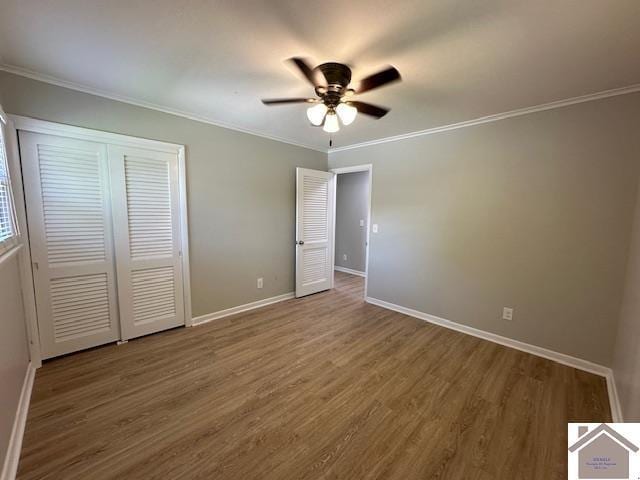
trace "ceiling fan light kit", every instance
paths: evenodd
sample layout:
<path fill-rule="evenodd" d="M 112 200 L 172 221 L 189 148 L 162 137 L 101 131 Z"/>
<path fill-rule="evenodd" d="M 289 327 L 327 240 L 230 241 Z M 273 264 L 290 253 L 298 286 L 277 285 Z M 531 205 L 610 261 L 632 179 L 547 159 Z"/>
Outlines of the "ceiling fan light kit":
<path fill-rule="evenodd" d="M 348 103 L 340 103 L 336 108 L 336 112 L 342 122 L 344 126 L 350 125 L 355 119 L 358 112 L 357 108 L 354 107 Z"/>
<path fill-rule="evenodd" d="M 307 109 L 307 116 L 312 125 L 316 126 L 320 126 L 323 122 L 328 110 L 327 106 L 322 103 L 319 103 Z"/>
<path fill-rule="evenodd" d="M 266 99 L 262 100 L 265 105 L 278 105 L 296 103 L 313 103 L 307 110 L 307 117 L 313 126 L 322 126 L 325 132 L 332 133 L 339 131 L 341 123 L 346 126 L 352 124 L 359 112 L 377 119 L 381 118 L 388 113 L 390 109 L 359 101 L 352 100 L 352 97 L 383 86 L 401 79 L 400 73 L 393 67 L 389 67 L 360 81 L 358 88 L 350 88 L 352 72 L 350 68 L 346 65 L 334 62 L 324 63 L 313 68 L 303 59 L 299 57 L 295 57 L 288 60 L 298 68 L 313 87 L 318 98 L 298 98 Z"/>
<path fill-rule="evenodd" d="M 326 117 L 325 115 L 323 130 L 328 133 L 333 133 L 339 131 L 339 126 L 338 117 L 334 110 L 328 110 Z"/>

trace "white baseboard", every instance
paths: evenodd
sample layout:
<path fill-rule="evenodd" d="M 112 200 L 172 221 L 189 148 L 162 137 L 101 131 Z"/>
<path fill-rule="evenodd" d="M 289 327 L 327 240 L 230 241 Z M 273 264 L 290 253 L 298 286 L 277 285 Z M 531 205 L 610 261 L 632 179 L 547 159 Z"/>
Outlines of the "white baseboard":
<path fill-rule="evenodd" d="M 598 375 L 606 378 L 608 394 L 611 408 L 613 422 L 622 422 L 623 418 L 612 370 L 607 367 L 582 359 L 523 342 L 471 327 L 429 314 L 371 297 L 366 297 L 366 302 L 394 311 L 437 325 L 499 344 L 554 361 L 564 365 Z"/>
<path fill-rule="evenodd" d="M 609 368 L 609 372 L 606 376 L 607 387 L 613 422 L 620 423 L 624 422 L 624 419 L 619 397 L 613 371 Z"/>
<path fill-rule="evenodd" d="M 363 277 L 366 277 L 366 272 L 364 272 L 339 266 L 334 266 L 334 270 L 349 274 L 355 275 Z"/>
<path fill-rule="evenodd" d="M 27 367 L 16 413 L 1 475 L 0 480 L 14 480 L 16 477 L 20 456 L 22 444 L 26 423 L 34 381 L 36 369 L 30 362 Z"/>
<path fill-rule="evenodd" d="M 232 315 L 248 311 L 265 306 L 286 300 L 294 298 L 295 296 L 294 292 L 289 292 L 284 294 L 264 299 L 238 306 L 215 312 L 192 318 L 192 325 L 195 326 Z"/>

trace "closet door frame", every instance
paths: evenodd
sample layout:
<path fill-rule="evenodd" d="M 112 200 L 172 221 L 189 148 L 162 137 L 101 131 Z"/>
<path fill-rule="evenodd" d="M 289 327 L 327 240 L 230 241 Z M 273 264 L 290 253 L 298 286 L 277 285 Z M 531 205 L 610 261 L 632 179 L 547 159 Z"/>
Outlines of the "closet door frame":
<path fill-rule="evenodd" d="M 178 179 L 180 227 L 180 246 L 181 250 L 183 299 L 185 326 L 189 327 L 193 325 L 192 316 L 189 259 L 188 224 L 187 201 L 186 193 L 185 146 L 183 145 L 95 130 L 9 114 L 16 130 L 21 131 L 53 135 L 111 145 L 153 150 L 177 155 L 178 162 Z M 16 209 L 22 211 L 26 208 L 23 195 L 16 195 Z M 33 338 L 37 335 L 37 331 L 32 324 L 27 332 L 35 331 L 29 339 L 32 345 L 39 345 L 39 338 Z M 35 302 L 35 295 L 33 291 L 27 295 L 31 310 L 36 311 Z M 26 262 L 24 268 L 25 278 L 32 278 L 33 264 L 26 268 Z M 26 258 L 32 258 L 28 240 L 24 245 Z M 39 361 L 35 366 L 39 366 Z"/>
<path fill-rule="evenodd" d="M 5 139 L 6 143 L 8 164 L 11 177 L 11 182 L 14 195 L 14 205 L 17 217 L 20 243 L 18 249 L 21 287 L 24 307 L 27 338 L 29 345 L 31 367 L 38 369 L 42 366 L 42 353 L 39 336 L 39 329 L 37 321 L 35 293 L 34 289 L 30 243 L 27 233 L 28 232 L 22 168 L 18 144 L 17 130 L 12 116 L 5 114 L 8 118 L 7 127 L 8 135 Z"/>

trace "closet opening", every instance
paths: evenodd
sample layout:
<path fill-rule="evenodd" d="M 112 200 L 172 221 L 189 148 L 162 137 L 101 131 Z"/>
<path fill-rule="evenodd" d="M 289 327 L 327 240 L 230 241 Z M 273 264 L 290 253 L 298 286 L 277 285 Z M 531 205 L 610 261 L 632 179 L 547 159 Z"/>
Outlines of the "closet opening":
<path fill-rule="evenodd" d="M 28 231 L 38 332 L 42 358 L 46 359 L 113 342 L 125 342 L 130 339 L 176 327 L 191 325 L 186 198 L 183 146 L 74 127 L 14 116 L 18 137 Z"/>

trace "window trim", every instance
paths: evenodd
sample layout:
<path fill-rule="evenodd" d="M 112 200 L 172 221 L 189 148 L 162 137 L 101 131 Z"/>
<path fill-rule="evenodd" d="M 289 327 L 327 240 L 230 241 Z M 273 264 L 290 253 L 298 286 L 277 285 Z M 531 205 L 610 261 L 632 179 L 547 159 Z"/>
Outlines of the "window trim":
<path fill-rule="evenodd" d="M 4 162 L 6 174 L 6 182 L 9 213 L 9 219 L 11 226 L 12 235 L 5 239 L 0 241 L 0 256 L 3 256 L 12 249 L 20 244 L 20 231 L 15 206 L 15 200 L 13 192 L 9 160 L 9 152 L 7 138 L 7 117 L 0 105 L 0 141 L 3 147 L 0 150 L 4 155 L 0 158 L 0 162 Z"/>

